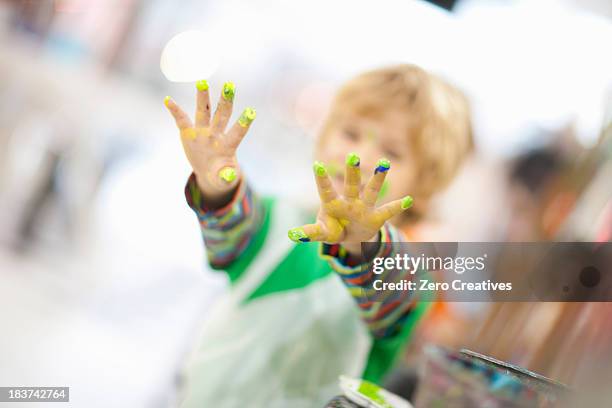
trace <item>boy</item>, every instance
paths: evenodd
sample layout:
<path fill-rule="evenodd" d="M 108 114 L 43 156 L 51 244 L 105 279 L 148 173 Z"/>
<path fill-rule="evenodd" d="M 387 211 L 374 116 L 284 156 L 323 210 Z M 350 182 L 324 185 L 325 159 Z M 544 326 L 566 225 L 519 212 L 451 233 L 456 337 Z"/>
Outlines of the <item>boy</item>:
<path fill-rule="evenodd" d="M 472 144 L 466 101 L 456 89 L 415 66 L 404 65 L 365 73 L 346 84 L 340 91 L 318 141 L 314 171 L 322 206 L 313 224 L 294 205 L 278 200 L 260 200 L 252 191 L 240 171 L 235 151 L 255 118 L 255 111 L 248 107 L 226 133 L 236 87 L 226 82 L 215 114 L 211 114 L 207 81 L 198 81 L 195 124 L 168 96 L 164 102 L 176 120 L 184 149 L 193 171 L 185 189 L 188 203 L 198 216 L 211 267 L 226 270 L 233 287 L 207 323 L 187 370 L 188 382 L 184 407 L 225 406 L 306 407 L 321 406 L 338 392 L 337 380 L 340 373 L 377 382 L 387 372 L 426 306 L 407 292 L 374 292 L 366 262 L 374 256 L 394 256 L 394 244 L 402 237 L 388 221 L 402 222 L 399 215 L 413 204 L 408 192 L 414 192 L 417 212 L 425 211 L 427 200 L 449 182 Z M 374 241 L 377 253 L 361 254 L 360 242 Z M 387 176 L 388 192 L 382 205 L 375 203 Z M 384 273 L 375 279 L 410 279 L 401 273 Z M 362 168 L 373 174 L 367 182 L 360 177 Z M 344 160 L 344 177 L 339 170 Z M 389 172 L 391 158 L 395 170 Z"/>

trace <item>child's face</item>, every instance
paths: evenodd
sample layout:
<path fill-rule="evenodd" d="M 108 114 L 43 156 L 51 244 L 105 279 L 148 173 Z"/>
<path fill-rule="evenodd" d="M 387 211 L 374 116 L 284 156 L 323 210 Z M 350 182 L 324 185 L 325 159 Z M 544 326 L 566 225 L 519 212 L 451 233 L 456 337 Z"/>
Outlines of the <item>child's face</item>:
<path fill-rule="evenodd" d="M 379 204 L 401 198 L 411 193 L 411 188 L 414 184 L 414 168 L 412 156 L 406 134 L 410 124 L 404 112 L 393 110 L 385 113 L 381 118 L 377 119 L 360 117 L 353 114 L 349 114 L 337 119 L 329 129 L 324 142 L 319 145 L 316 154 L 316 159 L 322 161 L 327 165 L 337 191 L 343 192 L 344 163 L 346 155 L 351 152 L 357 153 L 361 158 L 362 186 L 367 182 L 373 173 L 378 159 L 385 158 L 391 161 L 391 168 L 386 177 L 386 187 L 379 198 Z"/>

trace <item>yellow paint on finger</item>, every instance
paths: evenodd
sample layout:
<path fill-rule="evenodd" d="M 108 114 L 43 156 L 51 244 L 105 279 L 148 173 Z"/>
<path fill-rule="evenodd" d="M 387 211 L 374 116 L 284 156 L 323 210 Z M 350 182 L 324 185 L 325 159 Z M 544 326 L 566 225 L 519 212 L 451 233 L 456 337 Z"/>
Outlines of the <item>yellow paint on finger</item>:
<path fill-rule="evenodd" d="M 390 182 L 386 179 L 385 179 L 382 185 L 378 195 L 378 199 L 382 199 L 387 196 L 388 193 L 390 188 Z"/>
<path fill-rule="evenodd" d="M 209 113 L 207 111 L 206 113 L 199 110 L 196 113 L 196 123 L 201 123 L 205 121 L 208 121 L 210 117 Z"/>
<path fill-rule="evenodd" d="M 224 85 L 222 93 L 223 98 L 231 103 L 234 99 L 235 95 L 235 84 L 232 82 L 226 82 Z"/>
<path fill-rule="evenodd" d="M 360 190 L 358 185 L 348 184 L 345 188 L 344 194 L 346 199 L 351 199 L 353 200 L 358 198 Z"/>
<path fill-rule="evenodd" d="M 239 125 L 242 127 L 247 127 L 253 122 L 256 117 L 256 110 L 250 107 L 247 107 L 242 113 L 239 119 L 238 120 Z"/>
<path fill-rule="evenodd" d="M 196 82 L 196 87 L 198 91 L 205 91 L 209 89 L 209 85 L 207 81 L 205 80 L 200 80 Z"/>
<path fill-rule="evenodd" d="M 360 167 L 360 160 L 359 156 L 355 153 L 349 153 L 346 158 L 346 165 L 347 165 L 345 177 L 345 196 L 354 198 L 359 195 L 361 179 L 359 165 Z"/>
<path fill-rule="evenodd" d="M 324 224 L 326 228 L 327 235 L 326 239 L 330 242 L 339 242 L 340 238 L 341 238 L 344 231 L 344 228 L 338 220 L 330 216 L 326 216 L 324 220 Z"/>
<path fill-rule="evenodd" d="M 197 135 L 197 133 L 195 129 L 193 128 L 184 128 L 186 129 L 181 129 L 180 133 L 182 137 L 184 137 L 192 140 L 196 139 Z"/>
<path fill-rule="evenodd" d="M 170 96 L 166 96 L 164 99 L 164 104 L 167 108 L 169 105 L 169 103 L 171 99 Z"/>

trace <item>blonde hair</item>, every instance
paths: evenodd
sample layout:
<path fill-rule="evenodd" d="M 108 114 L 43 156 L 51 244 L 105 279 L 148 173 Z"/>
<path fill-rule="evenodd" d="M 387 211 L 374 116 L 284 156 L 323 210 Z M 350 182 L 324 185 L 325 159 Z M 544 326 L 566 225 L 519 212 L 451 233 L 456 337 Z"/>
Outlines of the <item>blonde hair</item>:
<path fill-rule="evenodd" d="M 472 134 L 469 105 L 466 98 L 461 91 L 443 80 L 414 65 L 406 64 L 379 69 L 362 74 L 346 83 L 337 93 L 331 112 L 326 121 L 319 143 L 323 143 L 326 135 L 338 116 L 342 114 L 350 113 L 362 116 L 380 118 L 386 111 L 395 110 L 404 111 L 410 115 L 412 125 L 407 130 L 407 140 L 411 145 L 418 183 L 414 194 L 426 199 L 447 186 L 455 176 L 464 160 L 473 148 Z"/>

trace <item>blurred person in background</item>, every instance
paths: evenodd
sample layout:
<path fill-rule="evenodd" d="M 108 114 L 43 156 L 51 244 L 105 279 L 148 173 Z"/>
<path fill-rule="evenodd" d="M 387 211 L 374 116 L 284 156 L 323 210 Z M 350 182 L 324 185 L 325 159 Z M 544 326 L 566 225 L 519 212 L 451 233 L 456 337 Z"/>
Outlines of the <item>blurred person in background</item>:
<path fill-rule="evenodd" d="M 547 203 L 547 193 L 566 167 L 563 163 L 564 159 L 560 153 L 551 148 L 543 148 L 527 152 L 517 158 L 511 166 L 509 177 L 510 181 L 508 194 L 510 202 L 512 222 L 508 224 L 507 241 L 525 242 L 543 240 L 548 239 L 542 225 L 542 215 Z"/>
<path fill-rule="evenodd" d="M 290 245 L 285 228 L 313 219 L 296 204 L 273 199 L 259 199 L 247 183 L 236 159 L 236 149 L 256 116 L 254 110 L 247 108 L 234 125 L 225 131 L 231 116 L 235 85 L 226 82 L 215 114 L 211 113 L 208 82 L 198 81 L 195 123 L 170 97 L 164 101 L 175 119 L 187 157 L 193 169 L 185 190 L 188 203 L 198 216 L 211 267 L 227 271 L 234 288 L 206 328 L 189 363 L 184 406 L 248 404 L 255 406 L 317 406 L 336 394 L 336 380 L 341 373 L 381 382 L 427 306 L 408 292 L 373 291 L 368 261 L 376 256 L 393 256 L 397 248 L 392 244 L 403 239 L 396 225 L 405 227 L 427 213 L 429 199 L 451 181 L 472 147 L 470 116 L 466 100 L 458 89 L 416 66 L 402 65 L 367 72 L 346 83 L 339 91 L 320 136 L 313 169 L 322 204 L 315 222 L 288 230 L 291 240 L 304 243 L 318 241 L 321 245 Z M 363 241 L 379 243 L 374 253 L 360 254 Z M 412 206 L 412 193 L 417 204 L 408 215 L 400 214 Z M 374 175 L 368 180 L 360 175 L 362 168 Z M 398 271 L 400 279 L 410 279 L 409 271 Z M 386 280 L 391 270 L 376 278 Z M 384 196 L 378 200 L 386 180 Z"/>

